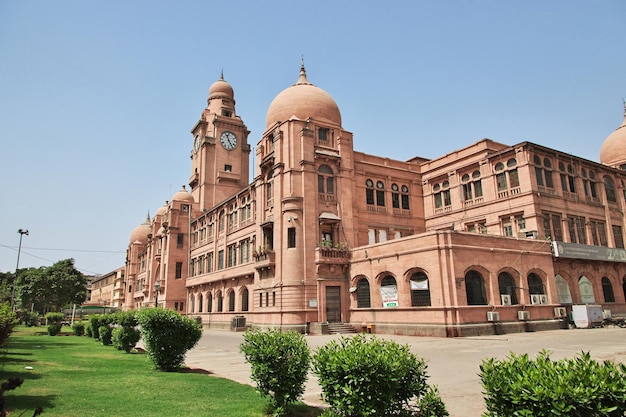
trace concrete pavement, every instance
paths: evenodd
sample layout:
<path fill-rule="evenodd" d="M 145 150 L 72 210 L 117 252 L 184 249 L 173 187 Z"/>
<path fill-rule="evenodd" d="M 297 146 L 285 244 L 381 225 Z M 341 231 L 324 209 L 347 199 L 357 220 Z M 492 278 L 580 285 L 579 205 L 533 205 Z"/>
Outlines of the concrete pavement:
<path fill-rule="evenodd" d="M 426 360 L 428 364 L 429 385 L 437 385 L 451 417 L 480 417 L 484 410 L 483 394 L 479 376 L 479 366 L 484 358 L 493 357 L 503 359 L 512 352 L 519 354 L 527 353 L 533 356 L 543 349 L 551 350 L 553 359 L 577 356 L 582 351 L 589 352 L 593 358 L 600 361 L 609 360 L 626 364 L 626 329 L 618 328 L 574 329 L 462 338 L 442 338 L 384 335 L 377 336 L 411 346 L 411 351 Z M 202 337 L 197 346 L 186 354 L 186 363 L 189 367 L 203 369 L 217 376 L 233 380 L 240 383 L 254 385 L 250 378 L 250 368 L 239 349 L 239 345 L 243 342 L 243 333 L 209 330 L 204 330 Z M 303 400 L 306 404 L 322 407 L 321 390 L 314 375 L 310 374 Z M 306 340 L 313 352 L 318 347 L 341 336 L 333 335 L 306 336 Z"/>

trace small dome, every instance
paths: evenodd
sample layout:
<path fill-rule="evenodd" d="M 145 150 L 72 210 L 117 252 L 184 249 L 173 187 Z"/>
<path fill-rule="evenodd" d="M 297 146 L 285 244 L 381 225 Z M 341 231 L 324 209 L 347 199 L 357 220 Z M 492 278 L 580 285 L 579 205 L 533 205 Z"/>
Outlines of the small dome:
<path fill-rule="evenodd" d="M 223 71 L 219 80 L 212 84 L 209 90 L 209 99 L 226 96 L 227 97 L 234 100 L 234 92 L 232 87 L 229 83 L 225 81 L 223 75 Z"/>
<path fill-rule="evenodd" d="M 290 119 L 294 117 L 301 120 L 305 120 L 309 118 L 330 123 L 341 126 L 341 115 L 338 106 L 332 97 L 324 90 L 308 82 L 303 64 L 300 71 L 300 75 L 297 83 L 284 90 L 276 96 L 270 105 L 267 113 L 266 122 L 266 128 L 270 127 L 277 122 L 282 122 Z"/>
<path fill-rule="evenodd" d="M 172 198 L 172 201 L 180 201 L 193 203 L 194 202 L 194 198 L 191 193 L 187 191 L 184 185 L 183 185 L 181 189 L 177 193 L 176 192 Z"/>
<path fill-rule="evenodd" d="M 600 151 L 600 161 L 602 164 L 621 169 L 626 163 L 626 103 L 624 106 L 624 120 L 620 126 L 605 139 Z"/>
<path fill-rule="evenodd" d="M 151 232 L 151 226 L 149 214 L 145 221 L 134 229 L 133 230 L 130 235 L 130 243 L 139 242 L 143 244 L 148 243 L 148 236 Z"/>
<path fill-rule="evenodd" d="M 161 216 L 165 214 L 167 210 L 168 202 L 165 203 L 167 204 L 165 204 L 158 209 L 155 215 L 155 217 L 157 216 Z"/>

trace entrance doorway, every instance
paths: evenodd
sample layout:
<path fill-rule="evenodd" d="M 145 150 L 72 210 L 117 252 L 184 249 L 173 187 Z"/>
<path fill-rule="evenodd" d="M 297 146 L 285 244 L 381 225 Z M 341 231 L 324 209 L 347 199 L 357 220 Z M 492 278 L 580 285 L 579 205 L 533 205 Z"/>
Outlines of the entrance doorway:
<path fill-rule="evenodd" d="M 340 286 L 326 286 L 326 320 L 330 323 L 337 322 L 341 322 L 341 305 Z"/>

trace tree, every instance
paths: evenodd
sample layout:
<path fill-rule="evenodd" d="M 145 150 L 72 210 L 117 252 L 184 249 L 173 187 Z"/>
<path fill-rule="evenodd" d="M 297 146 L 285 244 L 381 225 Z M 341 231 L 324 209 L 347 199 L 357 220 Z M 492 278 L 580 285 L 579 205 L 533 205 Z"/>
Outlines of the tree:
<path fill-rule="evenodd" d="M 47 311 L 58 311 L 62 308 L 74 304 L 80 304 L 85 301 L 88 278 L 75 268 L 73 259 L 67 259 L 58 262 L 49 267 L 31 268 L 19 273 L 16 288 L 17 297 L 23 307 L 30 309 L 31 306 L 43 313 Z"/>

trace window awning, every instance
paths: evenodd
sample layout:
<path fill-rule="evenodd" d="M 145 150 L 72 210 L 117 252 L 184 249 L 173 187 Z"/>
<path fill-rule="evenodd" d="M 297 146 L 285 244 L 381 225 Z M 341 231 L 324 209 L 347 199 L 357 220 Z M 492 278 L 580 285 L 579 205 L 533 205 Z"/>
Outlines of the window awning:
<path fill-rule="evenodd" d="M 342 219 L 335 214 L 330 212 L 322 212 L 319 217 L 320 222 L 321 221 L 328 222 L 338 222 Z"/>

